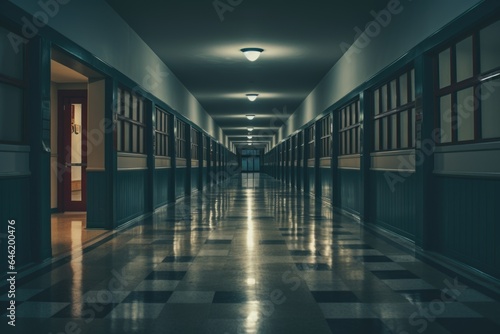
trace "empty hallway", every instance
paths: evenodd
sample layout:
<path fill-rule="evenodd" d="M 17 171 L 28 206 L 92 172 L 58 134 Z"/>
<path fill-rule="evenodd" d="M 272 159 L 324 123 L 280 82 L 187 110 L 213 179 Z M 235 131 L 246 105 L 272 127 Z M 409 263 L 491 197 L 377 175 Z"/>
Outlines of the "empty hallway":
<path fill-rule="evenodd" d="M 0 333 L 308 333 L 383 333 L 406 334 L 500 333 L 500 3 L 496 0 L 352 0 L 348 1 L 232 0 L 1 0 L 0 5 L 0 316 Z"/>

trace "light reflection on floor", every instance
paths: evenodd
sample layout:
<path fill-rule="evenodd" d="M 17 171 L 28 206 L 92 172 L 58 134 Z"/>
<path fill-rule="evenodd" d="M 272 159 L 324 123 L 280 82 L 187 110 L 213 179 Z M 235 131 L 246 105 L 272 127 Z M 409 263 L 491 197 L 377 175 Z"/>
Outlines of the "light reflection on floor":
<path fill-rule="evenodd" d="M 67 212 L 63 213 L 53 214 L 51 217 L 51 228 L 52 250 L 52 255 L 55 256 L 80 248 L 84 244 L 97 237 L 107 232 L 106 230 L 102 230 L 86 229 L 86 212 Z"/>
<path fill-rule="evenodd" d="M 158 210 L 150 217 L 119 231 L 85 230 L 85 213 L 54 214 L 52 225 L 54 254 L 76 249 L 88 241 L 103 239 L 78 256 L 60 256 L 61 260 L 32 273 L 16 285 L 16 333 L 159 333 L 316 333 L 382 334 L 423 333 L 437 334 L 476 333 L 500 333 L 500 303 L 489 296 L 466 285 L 457 275 L 450 276 L 421 261 L 410 252 L 370 232 L 351 218 L 337 213 L 312 197 L 262 174 L 245 173 Z M 9 299 L 6 291 L 0 291 L 0 317 L 5 317 Z M 0 333 L 11 333 L 11 327 L 4 331 L 5 322 L 0 324 Z M 110 239 L 103 233 L 113 233 Z"/>

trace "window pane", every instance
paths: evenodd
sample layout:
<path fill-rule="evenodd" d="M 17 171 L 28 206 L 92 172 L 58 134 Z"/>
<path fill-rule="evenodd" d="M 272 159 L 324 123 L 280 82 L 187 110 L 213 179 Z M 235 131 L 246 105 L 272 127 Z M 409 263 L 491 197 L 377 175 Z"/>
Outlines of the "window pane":
<path fill-rule="evenodd" d="M 388 134 L 389 136 L 388 129 L 388 118 L 386 117 L 382 119 L 382 130 L 381 128 L 382 136 L 381 150 L 386 150 L 389 148 L 388 145 Z"/>
<path fill-rule="evenodd" d="M 357 153 L 358 141 L 358 127 L 357 127 L 352 130 L 352 142 L 351 153 Z"/>
<path fill-rule="evenodd" d="M 451 55 L 450 53 L 450 49 L 447 49 L 439 54 L 439 87 L 441 88 L 449 86 L 451 83 L 451 68 L 450 59 Z"/>
<path fill-rule="evenodd" d="M 353 152 L 353 129 L 346 131 L 346 154 L 352 154 Z"/>
<path fill-rule="evenodd" d="M 346 126 L 350 126 L 352 124 L 351 121 L 351 116 L 350 118 L 351 114 L 350 107 L 349 105 L 346 109 Z"/>
<path fill-rule="evenodd" d="M 481 114 L 482 118 L 482 137 L 486 139 L 495 138 L 500 137 L 500 79 L 499 79 L 485 83 L 481 86 L 482 108 Z"/>
<path fill-rule="evenodd" d="M 22 89 L 13 86 L 0 83 L 0 141 L 15 142 L 21 142 L 23 139 L 23 93 Z"/>
<path fill-rule="evenodd" d="M 132 147 L 131 151 L 134 152 L 138 152 L 138 145 L 137 147 L 138 139 L 138 127 L 135 125 L 131 125 L 132 131 Z"/>
<path fill-rule="evenodd" d="M 398 147 L 397 133 L 398 129 L 397 116 L 398 115 L 394 114 L 391 117 L 391 148 L 393 149 L 397 149 Z"/>
<path fill-rule="evenodd" d="M 411 109 L 410 127 L 411 135 L 411 139 L 410 137 L 411 143 L 411 147 L 415 147 L 416 145 L 416 109 Z"/>
<path fill-rule="evenodd" d="M 347 145 L 347 131 L 343 131 L 345 132 L 342 132 L 342 154 L 347 154 L 347 149 L 346 151 Z"/>
<path fill-rule="evenodd" d="M 472 36 L 456 44 L 457 78 L 457 82 L 470 78 L 473 74 L 473 41 Z"/>
<path fill-rule="evenodd" d="M 379 130 L 380 120 L 375 120 L 374 125 L 374 149 L 375 151 L 379 151 L 380 149 L 380 134 Z"/>
<path fill-rule="evenodd" d="M 408 112 L 407 110 L 400 113 L 400 148 L 407 148 L 409 147 L 408 142 Z"/>
<path fill-rule="evenodd" d="M 139 153 L 144 153 L 144 128 L 140 127 L 139 128 Z"/>
<path fill-rule="evenodd" d="M 465 141 L 474 139 L 474 91 L 472 87 L 461 91 L 457 92 L 457 119 L 458 141 Z"/>
<path fill-rule="evenodd" d="M 117 95 L 116 99 L 117 103 L 116 108 L 116 112 L 121 115 L 122 113 L 123 115 L 123 100 L 122 102 L 123 95 L 122 95 L 123 93 L 121 89 L 118 89 L 117 91 Z"/>
<path fill-rule="evenodd" d="M 388 98 L 387 85 L 385 85 L 382 87 L 381 94 L 381 113 L 385 112 L 388 110 L 387 101 Z"/>
<path fill-rule="evenodd" d="M 144 111 L 143 105 L 143 101 L 139 98 L 137 102 L 138 102 L 137 111 L 137 119 L 140 123 L 144 123 L 143 115 Z"/>
<path fill-rule="evenodd" d="M 156 155 L 160 156 L 163 155 L 164 155 L 164 149 L 163 142 L 164 144 L 163 137 L 164 136 L 157 136 L 156 141 Z"/>
<path fill-rule="evenodd" d="M 393 109 L 397 107 L 397 84 L 396 80 L 392 80 L 394 81 L 391 81 L 391 109 Z"/>
<path fill-rule="evenodd" d="M 357 148 L 357 153 L 360 153 L 361 151 L 361 130 L 358 126 L 357 131 L 358 138 L 357 143 L 358 143 Z"/>
<path fill-rule="evenodd" d="M 124 116 L 130 118 L 130 93 L 127 91 L 123 91 L 124 100 L 123 107 L 124 108 L 123 113 Z"/>
<path fill-rule="evenodd" d="M 377 89 L 374 93 L 374 111 L 375 115 L 378 115 L 380 112 L 380 95 L 379 97 L 380 91 Z"/>
<path fill-rule="evenodd" d="M 401 105 L 404 105 L 408 103 L 408 76 L 406 72 L 405 74 L 401 75 L 399 79 L 400 95 L 400 99 Z"/>
<path fill-rule="evenodd" d="M 411 93 L 410 100 L 411 102 L 415 101 L 416 98 L 414 97 L 416 96 L 415 91 L 415 71 L 413 68 L 410 73 L 410 83 L 411 87 L 410 92 Z"/>
<path fill-rule="evenodd" d="M 136 96 L 132 96 L 132 113 L 131 118 L 134 120 L 139 120 L 138 109 L 138 100 Z"/>
<path fill-rule="evenodd" d="M 480 42 L 481 64 L 481 72 L 483 73 L 498 67 L 500 64 L 500 21 L 497 22 L 487 27 L 481 31 L 480 36 Z"/>
<path fill-rule="evenodd" d="M 23 80 L 23 67 L 24 45 L 20 43 L 16 51 L 11 44 L 8 35 L 11 33 L 5 29 L 0 27 L 0 73 L 12 78 Z"/>
<path fill-rule="evenodd" d="M 447 143 L 451 142 L 452 138 L 452 112 L 451 95 L 447 95 L 440 98 L 440 117 L 441 139 L 441 143 Z"/>
<path fill-rule="evenodd" d="M 117 149 L 118 151 L 122 151 L 123 150 L 122 143 L 122 122 L 118 122 L 116 129 L 117 131 L 116 135 L 117 141 Z"/>

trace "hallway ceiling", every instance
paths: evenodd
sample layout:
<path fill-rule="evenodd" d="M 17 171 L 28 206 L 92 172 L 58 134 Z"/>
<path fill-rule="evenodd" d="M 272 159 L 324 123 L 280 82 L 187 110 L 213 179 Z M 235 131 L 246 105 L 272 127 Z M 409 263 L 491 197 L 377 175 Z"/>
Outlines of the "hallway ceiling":
<path fill-rule="evenodd" d="M 341 43 L 351 44 L 355 39 L 355 27 L 363 29 L 373 18 L 370 11 L 379 11 L 387 6 L 388 0 L 353 0 L 349 1 L 333 0 L 293 1 L 287 0 L 209 0 L 197 1 L 175 0 L 151 0 L 140 2 L 129 0 L 106 0 L 119 15 L 125 20 L 165 63 L 214 119 L 233 143 L 239 146 L 247 146 L 247 127 L 254 127 L 253 136 L 254 147 L 263 147 L 271 142 L 272 136 L 308 95 L 342 55 Z M 259 47 L 265 50 L 257 61 L 249 62 L 239 50 L 245 47 Z M 245 93 L 258 93 L 259 97 L 254 103 L 247 100 Z M 220 16 L 214 6 L 214 2 L 227 8 Z M 245 114 L 256 114 L 255 120 L 250 121 L 246 119 Z"/>

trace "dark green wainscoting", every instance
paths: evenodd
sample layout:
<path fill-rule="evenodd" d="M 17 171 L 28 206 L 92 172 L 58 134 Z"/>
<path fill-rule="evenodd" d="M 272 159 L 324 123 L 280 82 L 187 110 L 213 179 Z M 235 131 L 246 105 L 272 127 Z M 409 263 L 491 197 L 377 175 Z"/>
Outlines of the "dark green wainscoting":
<path fill-rule="evenodd" d="M 295 174 L 296 178 L 295 187 L 299 190 L 303 189 L 303 177 L 302 175 L 303 171 L 302 167 L 296 167 Z"/>
<path fill-rule="evenodd" d="M 202 167 L 202 188 L 203 188 L 209 184 L 209 178 L 208 167 Z"/>
<path fill-rule="evenodd" d="M 186 183 L 186 177 L 188 177 L 187 172 L 188 169 L 185 167 L 177 167 L 175 173 L 176 171 L 175 178 L 175 190 L 176 188 L 175 195 L 176 199 L 185 196 L 186 190 L 185 181 Z"/>
<path fill-rule="evenodd" d="M 336 202 L 340 204 L 340 208 L 344 210 L 354 214 L 359 215 L 361 210 L 361 173 L 359 170 L 349 169 L 338 169 L 338 185 L 340 188 L 340 199 Z"/>
<path fill-rule="evenodd" d="M 113 228 L 112 213 L 112 203 L 109 192 L 110 187 L 108 185 L 107 173 L 103 171 L 95 172 L 97 171 L 87 171 L 87 227 L 92 228 L 106 228 L 110 229 Z"/>
<path fill-rule="evenodd" d="M 332 196 L 332 172 L 331 168 L 319 168 L 320 174 L 321 194 L 322 198 L 331 202 Z"/>
<path fill-rule="evenodd" d="M 198 189 L 199 171 L 199 167 L 191 167 L 191 189 L 194 190 Z"/>
<path fill-rule="evenodd" d="M 309 192 L 312 194 L 316 194 L 316 189 L 315 167 L 307 167 L 308 178 L 309 188 Z"/>
<path fill-rule="evenodd" d="M 371 171 L 371 192 L 373 197 L 370 200 L 371 206 L 370 211 L 372 215 L 372 223 L 392 231 L 412 240 L 414 239 L 416 222 L 415 217 L 416 190 L 417 190 L 415 173 L 406 174 L 401 178 L 399 173 L 380 171 Z M 393 176 L 397 177 L 398 182 L 394 182 L 395 178 Z"/>
<path fill-rule="evenodd" d="M 155 178 L 154 188 L 155 208 L 157 208 L 163 205 L 168 204 L 169 200 L 168 195 L 169 191 L 168 190 L 170 186 L 170 182 L 171 168 L 166 168 L 162 169 L 156 169 L 154 178 Z"/>
<path fill-rule="evenodd" d="M 146 199 L 147 170 L 134 170 L 132 171 L 119 171 L 117 174 L 116 195 L 117 215 L 117 225 L 120 225 L 145 213 L 146 209 Z"/>
<path fill-rule="evenodd" d="M 7 271 L 7 264 L 8 231 L 8 220 L 15 220 L 14 229 L 15 241 L 15 266 L 18 268 L 33 261 L 33 254 L 31 237 L 39 237 L 38 234 L 33 235 L 32 225 L 30 215 L 30 196 L 29 177 L 21 177 L 19 178 L 4 178 L 0 179 L 0 189 L 3 189 L 0 193 L 0 252 L 2 260 L 0 266 L 3 276 Z"/>
<path fill-rule="evenodd" d="M 436 238 L 434 242 L 436 250 L 446 256 L 460 261 L 494 277 L 500 280 L 500 179 L 466 178 L 437 176 L 435 185 L 437 202 L 435 212 Z"/>

